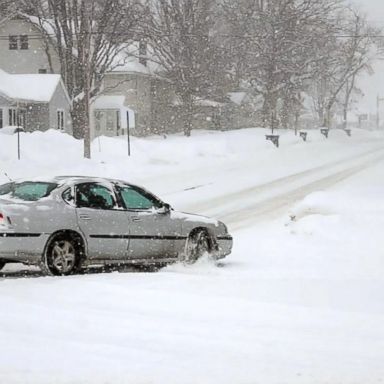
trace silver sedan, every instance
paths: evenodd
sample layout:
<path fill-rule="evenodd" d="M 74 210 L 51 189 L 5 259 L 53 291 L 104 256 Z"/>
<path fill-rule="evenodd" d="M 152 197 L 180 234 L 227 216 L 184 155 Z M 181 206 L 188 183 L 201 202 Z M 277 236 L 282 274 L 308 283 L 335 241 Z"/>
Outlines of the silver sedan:
<path fill-rule="evenodd" d="M 11 182 L 0 186 L 0 269 L 7 263 L 13 262 L 38 265 L 49 275 L 67 275 L 75 273 L 90 265 L 139 264 L 164 264 L 182 261 L 191 263 L 206 254 L 215 259 L 223 258 L 232 251 L 232 238 L 223 223 L 206 217 L 178 212 L 148 191 L 142 188 L 123 181 L 100 178 L 75 176 L 64 176 L 50 179 L 26 180 Z"/>

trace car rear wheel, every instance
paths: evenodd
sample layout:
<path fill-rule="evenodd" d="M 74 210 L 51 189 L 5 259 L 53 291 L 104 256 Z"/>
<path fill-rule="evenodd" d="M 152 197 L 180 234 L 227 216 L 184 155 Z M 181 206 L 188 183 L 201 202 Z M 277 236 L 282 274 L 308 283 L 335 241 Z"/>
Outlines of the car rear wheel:
<path fill-rule="evenodd" d="M 208 233 L 204 230 L 200 230 L 190 235 L 188 240 L 186 250 L 186 254 L 185 261 L 188 263 L 193 263 L 200 259 L 203 256 L 211 252 L 211 240 Z"/>
<path fill-rule="evenodd" d="M 61 236 L 59 235 L 53 239 L 49 244 L 46 251 L 45 259 L 43 263 L 43 268 L 46 273 L 57 276 L 61 276 L 70 275 L 79 272 L 80 268 L 80 250 L 77 243 L 73 238 L 66 236 Z"/>

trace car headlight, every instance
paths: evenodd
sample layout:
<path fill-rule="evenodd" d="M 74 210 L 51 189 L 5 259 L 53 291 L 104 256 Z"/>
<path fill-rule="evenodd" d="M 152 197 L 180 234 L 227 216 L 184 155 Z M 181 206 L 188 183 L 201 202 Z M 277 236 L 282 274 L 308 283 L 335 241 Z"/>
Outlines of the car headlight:
<path fill-rule="evenodd" d="M 220 222 L 220 226 L 222 229 L 224 233 L 224 234 L 228 234 L 228 229 L 227 227 L 224 223 Z"/>

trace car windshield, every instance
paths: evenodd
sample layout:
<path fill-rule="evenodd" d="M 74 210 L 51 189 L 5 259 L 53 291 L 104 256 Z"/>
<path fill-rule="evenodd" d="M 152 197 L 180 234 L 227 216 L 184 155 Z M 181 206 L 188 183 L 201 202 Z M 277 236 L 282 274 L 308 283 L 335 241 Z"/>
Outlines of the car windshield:
<path fill-rule="evenodd" d="M 27 201 L 36 201 L 44 197 L 49 196 L 52 191 L 58 186 L 54 183 L 44 182 L 24 182 L 18 183 L 12 182 L 0 186 L 0 196 L 9 195 L 10 197 L 19 199 Z"/>
<path fill-rule="evenodd" d="M 155 197 L 155 196 L 144 190 L 135 186 L 122 185 L 117 188 L 120 193 L 120 195 L 124 204 L 125 208 L 130 209 L 144 209 L 159 208 L 165 204 Z"/>

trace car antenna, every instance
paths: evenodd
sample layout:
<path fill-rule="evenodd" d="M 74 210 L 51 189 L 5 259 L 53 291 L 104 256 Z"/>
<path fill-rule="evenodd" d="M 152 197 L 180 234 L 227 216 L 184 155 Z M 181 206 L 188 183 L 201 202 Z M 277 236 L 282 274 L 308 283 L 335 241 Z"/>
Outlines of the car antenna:
<path fill-rule="evenodd" d="M 6 172 L 3 172 L 3 173 L 9 180 L 9 181 L 13 182 L 13 181 Z"/>

